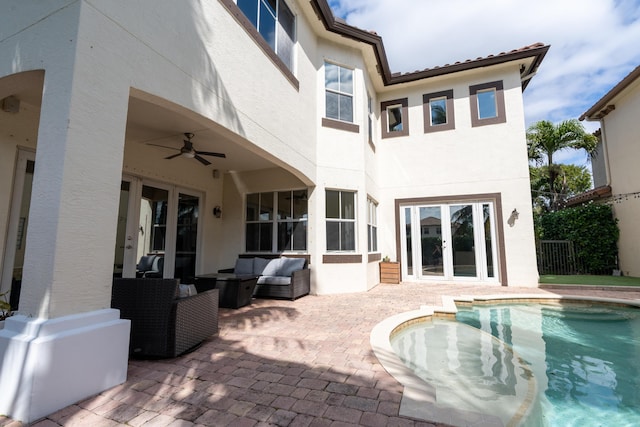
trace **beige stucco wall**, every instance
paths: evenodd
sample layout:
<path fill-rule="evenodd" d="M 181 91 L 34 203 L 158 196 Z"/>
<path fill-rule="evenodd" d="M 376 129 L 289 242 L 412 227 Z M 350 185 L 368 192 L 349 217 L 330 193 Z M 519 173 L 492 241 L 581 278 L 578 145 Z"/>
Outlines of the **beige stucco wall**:
<path fill-rule="evenodd" d="M 112 264 L 106 261 L 95 267 L 97 259 L 112 259 L 119 184 L 123 154 L 127 98 L 132 87 L 183 107 L 234 132 L 241 141 L 249 141 L 266 151 L 308 182 L 312 181 L 315 170 L 315 128 L 296 125 L 315 121 L 315 103 L 307 101 L 315 98 L 315 67 L 298 54 L 297 74 L 300 82 L 298 90 L 288 81 L 218 2 L 159 3 L 152 1 L 129 2 L 119 1 L 59 1 L 46 10 L 38 9 L 38 2 L 24 2 L 2 18 L 2 28 L 14 29 L 15 37 L 5 40 L 0 46 L 1 57 L 14 59 L 0 64 L 0 77 L 31 69 L 44 68 L 48 77 L 43 104 L 43 116 L 40 125 L 50 142 L 41 137 L 38 146 L 39 158 L 59 159 L 58 168 L 42 179 L 36 174 L 35 189 L 49 196 L 31 208 L 41 221 L 30 226 L 32 249 L 41 262 L 22 289 L 38 306 L 25 305 L 25 309 L 34 314 L 53 316 L 108 307 Z M 302 18 L 298 23 L 298 33 L 308 44 L 305 49 L 313 49 L 313 39 Z M 213 188 L 204 188 L 208 193 L 206 209 L 219 197 Z M 87 284 L 80 266 L 92 266 L 91 284 Z M 182 173 L 177 180 L 199 181 L 198 177 L 185 178 Z M 207 233 L 215 233 L 216 225 L 210 224 Z M 143 166 L 143 175 L 156 173 Z M 110 170 L 111 177 L 99 174 L 101 170 Z M 46 235 L 56 235 L 58 240 L 43 239 Z M 197 184 L 197 189 L 217 184 Z M 77 202 L 72 205 L 62 203 L 72 199 Z M 66 130 L 63 123 L 72 123 Z M 4 143 L 3 149 L 13 151 Z"/>
<path fill-rule="evenodd" d="M 517 286 L 537 286 L 537 274 L 525 136 L 524 116 L 521 90 L 517 70 L 514 66 L 504 66 L 482 72 L 477 72 L 472 75 L 454 75 L 418 90 L 399 90 L 385 94 L 385 99 L 409 98 L 409 115 L 410 137 L 398 137 L 381 140 L 377 146 L 384 206 L 380 215 L 383 229 L 390 230 L 395 220 L 394 199 L 499 193 L 502 197 L 505 247 L 509 284 Z M 507 123 L 472 128 L 470 103 L 468 97 L 469 85 L 503 80 Z M 424 134 L 423 129 L 422 94 L 447 90 L 454 89 L 455 131 L 444 131 Z M 395 251 L 395 240 L 384 239 L 382 253 L 398 257 Z M 505 223 L 514 207 L 521 214 L 513 227 Z"/>
<path fill-rule="evenodd" d="M 505 220 L 514 207 L 521 213 L 514 227 L 505 226 L 505 248 L 510 284 L 533 286 L 537 282 L 518 64 L 495 66 L 384 89 L 383 93 L 374 93 L 372 77 L 362 72 L 367 61 L 351 41 L 330 42 L 316 34 L 301 9 L 308 4 L 289 2 L 297 19 L 296 89 L 219 2 L 171 2 L 110 0 L 56 1 L 42 9 L 37 1 L 24 2 L 0 22 L 12 36 L 0 43 L 0 56 L 13 59 L 0 63 L 0 77 L 27 70 L 44 68 L 47 78 L 44 97 L 37 161 L 54 162 L 52 171 L 36 177 L 35 190 L 48 196 L 33 208 L 42 222 L 31 231 L 35 257 L 47 260 L 34 269 L 31 299 L 47 307 L 29 307 L 30 312 L 53 316 L 108 307 L 112 264 L 112 257 L 121 173 L 166 182 L 203 193 L 203 237 L 198 272 L 210 272 L 229 266 L 243 247 L 243 198 L 245 193 L 309 187 L 309 252 L 312 256 L 314 293 L 359 292 L 378 284 L 377 262 L 367 263 L 367 196 L 378 202 L 379 253 L 397 258 L 395 200 L 401 198 L 501 193 Z M 153 163 L 142 146 L 126 136 L 127 100 L 131 96 L 149 96 L 167 109 L 190 113 L 205 127 L 218 127 L 233 143 L 265 155 L 277 168 L 249 173 L 229 173 L 214 181 L 208 169 Z M 357 252 L 363 262 L 346 264 L 322 263 L 326 250 L 324 218 L 326 188 L 357 191 Z M 359 134 L 323 127 L 325 59 L 355 69 L 354 120 L 361 130 Z M 508 123 L 471 129 L 468 85 L 503 79 Z M 456 131 L 424 134 L 422 127 L 422 94 L 454 88 Z M 380 101 L 409 97 L 411 136 L 380 140 Z M 2 136 L 2 173 L 12 180 L 16 143 Z M 367 139 L 367 95 L 372 95 L 375 114 L 373 146 Z M 221 220 L 209 214 L 215 205 L 224 206 Z M 11 187 L 2 180 L 0 195 L 6 201 Z M 6 228 L 8 211 L 0 211 L 0 227 Z M 92 266 L 90 284 L 86 281 L 85 266 Z"/>
<path fill-rule="evenodd" d="M 628 86 L 613 102 L 616 108 L 603 118 L 602 125 L 608 157 L 610 183 L 614 196 L 640 192 L 638 184 L 640 177 L 637 164 L 640 159 L 640 146 L 639 142 L 640 126 L 638 119 L 640 112 L 640 78 Z M 640 277 L 640 221 L 640 200 L 632 195 L 613 204 L 614 215 L 618 220 L 620 235 L 618 243 L 620 268 L 624 275 Z"/>

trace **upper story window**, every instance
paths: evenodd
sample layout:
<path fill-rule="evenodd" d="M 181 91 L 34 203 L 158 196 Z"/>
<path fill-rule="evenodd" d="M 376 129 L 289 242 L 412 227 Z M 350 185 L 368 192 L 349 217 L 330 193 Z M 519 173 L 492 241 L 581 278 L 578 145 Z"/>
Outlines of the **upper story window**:
<path fill-rule="evenodd" d="M 455 122 L 453 98 L 453 90 L 447 90 L 423 95 L 424 133 L 455 129 Z"/>
<path fill-rule="evenodd" d="M 353 122 L 353 70 L 346 68 L 325 61 L 325 78 L 326 100 L 326 117 L 347 122 Z"/>
<path fill-rule="evenodd" d="M 355 192 L 346 191 L 326 190 L 326 237 L 327 251 L 355 251 L 356 240 L 355 235 L 356 228 L 355 211 Z"/>
<path fill-rule="evenodd" d="M 381 103 L 382 131 L 382 138 L 387 138 L 399 136 L 405 136 L 409 135 L 408 98 L 398 99 L 399 100 L 386 101 Z"/>
<path fill-rule="evenodd" d="M 295 37 L 295 16 L 283 0 L 237 0 L 237 5 L 262 36 L 271 48 L 291 71 L 293 67 L 293 49 Z"/>
<path fill-rule="evenodd" d="M 503 84 L 502 80 L 478 85 L 470 86 L 471 118 L 473 127 L 501 123 L 506 122 L 505 105 L 504 99 Z"/>

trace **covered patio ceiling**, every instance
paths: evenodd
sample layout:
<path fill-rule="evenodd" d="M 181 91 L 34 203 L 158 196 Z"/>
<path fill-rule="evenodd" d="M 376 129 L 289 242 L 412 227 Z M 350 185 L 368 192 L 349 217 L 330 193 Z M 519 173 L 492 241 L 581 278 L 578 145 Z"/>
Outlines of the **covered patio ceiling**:
<path fill-rule="evenodd" d="M 234 171 L 238 172 L 278 167 L 266 158 L 266 153 L 262 155 L 246 148 L 234 140 L 239 137 L 217 124 L 209 121 L 203 117 L 188 113 L 182 114 L 159 105 L 136 97 L 130 97 L 126 133 L 126 143 L 143 144 L 163 162 L 165 157 L 176 154 L 183 144 L 185 131 L 194 134 L 192 141 L 195 150 L 221 153 L 225 154 L 226 158 L 203 156 L 212 163 L 211 168 L 225 172 Z M 193 161 L 177 157 L 171 161 L 182 162 Z M 174 147 L 175 150 L 159 147 L 158 146 Z"/>

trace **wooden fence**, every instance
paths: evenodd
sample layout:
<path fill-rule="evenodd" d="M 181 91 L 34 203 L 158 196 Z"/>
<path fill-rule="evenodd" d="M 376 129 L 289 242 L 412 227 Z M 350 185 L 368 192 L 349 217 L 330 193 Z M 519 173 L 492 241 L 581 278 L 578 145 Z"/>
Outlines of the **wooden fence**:
<path fill-rule="evenodd" d="M 539 274 L 545 274 L 568 275 L 577 274 L 581 273 L 583 269 L 581 264 L 576 255 L 574 242 L 566 240 L 543 240 L 537 242 L 537 257 Z"/>

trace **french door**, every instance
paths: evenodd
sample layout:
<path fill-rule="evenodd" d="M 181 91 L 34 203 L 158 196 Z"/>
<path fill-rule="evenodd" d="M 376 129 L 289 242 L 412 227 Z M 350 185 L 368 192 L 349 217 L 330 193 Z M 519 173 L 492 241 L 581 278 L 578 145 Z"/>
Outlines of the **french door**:
<path fill-rule="evenodd" d="M 402 206 L 400 211 L 401 225 L 404 235 L 401 251 L 403 278 L 411 280 L 454 280 L 497 281 L 497 265 L 494 210 L 493 203 L 480 201 L 443 204 L 433 204 Z"/>
<path fill-rule="evenodd" d="M 155 260 L 153 266 L 155 274 L 160 277 L 179 278 L 186 282 L 190 281 L 195 275 L 199 241 L 198 237 L 200 204 L 201 198 L 199 194 L 164 183 L 154 182 L 132 177 L 124 177 L 121 185 L 119 210 L 114 262 L 114 276 L 133 277 L 140 276 L 142 272 L 137 271 L 136 267 L 142 258 L 152 256 Z"/>

